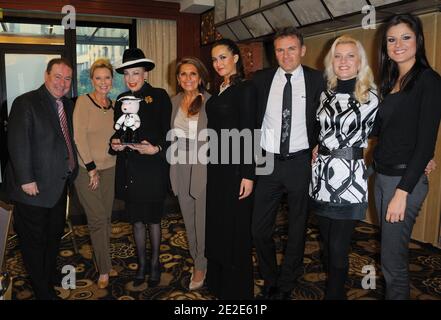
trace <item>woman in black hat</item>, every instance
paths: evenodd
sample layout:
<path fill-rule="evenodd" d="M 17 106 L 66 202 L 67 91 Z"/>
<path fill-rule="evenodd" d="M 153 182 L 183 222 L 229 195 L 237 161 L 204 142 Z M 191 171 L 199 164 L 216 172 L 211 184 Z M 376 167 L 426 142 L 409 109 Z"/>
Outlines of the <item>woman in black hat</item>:
<path fill-rule="evenodd" d="M 124 50 L 123 62 L 115 71 L 124 75 L 125 82 L 130 91 L 121 94 L 118 98 L 114 110 L 115 122 L 123 115 L 121 98 L 127 96 L 134 96 L 141 99 L 137 114 L 140 120 L 140 126 L 131 133 L 129 141 L 124 141 L 128 130 L 119 129 L 112 138 L 112 149 L 117 152 L 115 197 L 125 200 L 126 210 L 133 227 L 138 257 L 138 271 L 133 282 L 133 286 L 139 286 L 144 282 L 146 274 L 150 266 L 150 274 L 148 281 L 149 288 L 157 286 L 160 280 L 160 269 L 159 254 L 161 238 L 161 232 L 160 223 L 164 208 L 164 201 L 167 193 L 169 169 L 165 154 L 167 147 L 166 135 L 170 128 L 171 108 L 171 102 L 167 93 L 164 89 L 151 87 L 146 81 L 148 71 L 152 70 L 155 65 L 153 61 L 146 58 L 142 50 L 136 48 Z M 151 244 L 151 256 L 150 265 L 146 261 L 146 224 L 148 224 Z"/>

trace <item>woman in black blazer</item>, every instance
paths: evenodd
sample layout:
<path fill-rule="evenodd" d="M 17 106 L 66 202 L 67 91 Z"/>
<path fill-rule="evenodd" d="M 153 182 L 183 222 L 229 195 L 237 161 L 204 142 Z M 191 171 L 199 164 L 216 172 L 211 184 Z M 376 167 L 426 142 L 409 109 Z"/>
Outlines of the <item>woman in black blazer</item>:
<path fill-rule="evenodd" d="M 168 145 L 166 138 L 167 133 L 170 129 L 171 103 L 169 97 L 164 89 L 156 88 L 145 82 L 148 72 L 154 68 L 154 62 L 146 58 L 139 48 L 125 50 L 123 57 L 123 64 L 115 70 L 124 74 L 124 79 L 130 91 L 121 94 L 117 100 L 114 112 L 116 122 L 122 114 L 120 99 L 129 96 L 133 96 L 141 100 L 138 115 L 140 119 L 140 127 L 133 131 L 131 135 L 126 134 L 130 129 L 117 131 L 112 139 L 112 149 L 118 153 L 116 167 L 116 183 L 115 190 L 117 198 L 125 200 L 126 209 L 133 227 L 138 257 L 138 270 L 133 283 L 135 287 L 143 283 L 148 267 L 146 261 L 145 225 L 149 224 L 149 230 L 151 245 L 150 276 L 148 280 L 149 287 L 157 286 L 160 280 L 160 269 L 159 254 L 161 238 L 160 222 L 164 209 L 164 201 L 167 193 L 169 177 L 168 166 L 165 152 Z M 131 141 L 123 142 L 130 136 Z M 140 142 L 134 145 L 130 142 Z"/>

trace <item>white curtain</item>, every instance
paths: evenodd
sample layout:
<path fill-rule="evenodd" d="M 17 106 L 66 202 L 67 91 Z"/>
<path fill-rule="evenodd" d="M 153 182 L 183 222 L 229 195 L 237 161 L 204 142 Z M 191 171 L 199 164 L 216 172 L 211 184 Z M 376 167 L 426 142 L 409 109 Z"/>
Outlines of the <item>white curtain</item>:
<path fill-rule="evenodd" d="M 176 21 L 155 19 L 137 19 L 137 46 L 145 52 L 146 58 L 152 59 L 155 63 L 155 68 L 148 74 L 148 82 L 153 86 L 165 89 L 171 96 L 175 94 L 176 86 L 176 82 L 175 71 L 177 55 L 177 38 Z"/>

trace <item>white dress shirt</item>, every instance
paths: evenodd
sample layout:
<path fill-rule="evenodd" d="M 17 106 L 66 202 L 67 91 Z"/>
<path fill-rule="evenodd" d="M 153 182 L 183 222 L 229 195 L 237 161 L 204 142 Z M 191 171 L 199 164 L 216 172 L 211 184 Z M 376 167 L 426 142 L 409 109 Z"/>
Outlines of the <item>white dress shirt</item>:
<path fill-rule="evenodd" d="M 272 82 L 262 126 L 261 147 L 268 152 L 279 154 L 280 150 L 281 124 L 282 122 L 282 111 L 283 93 L 285 85 L 287 81 L 284 70 L 279 67 L 275 74 Z M 289 152 L 292 153 L 309 148 L 309 144 L 307 135 L 306 120 L 306 94 L 304 74 L 302 66 L 300 64 L 292 73 L 291 81 L 292 91 L 292 113 L 291 122 L 290 143 Z"/>

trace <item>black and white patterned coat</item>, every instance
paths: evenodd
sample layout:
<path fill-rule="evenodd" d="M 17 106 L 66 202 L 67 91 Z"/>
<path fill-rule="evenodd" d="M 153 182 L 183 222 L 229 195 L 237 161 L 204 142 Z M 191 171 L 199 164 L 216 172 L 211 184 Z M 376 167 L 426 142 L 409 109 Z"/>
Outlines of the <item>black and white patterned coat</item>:
<path fill-rule="evenodd" d="M 319 143 L 331 150 L 352 147 L 366 148 L 368 144 L 368 138 L 373 126 L 378 107 L 378 98 L 373 90 L 369 91 L 369 98 L 367 102 L 362 104 L 356 100 L 353 94 L 339 93 L 328 89 L 321 94 L 320 105 L 317 111 L 317 119 L 320 123 Z M 367 187 L 366 166 L 364 160 L 347 160 L 330 156 L 318 155 L 317 160 L 312 167 L 312 180 L 310 188 L 310 195 L 312 199 L 322 203 L 330 203 L 338 205 L 367 203 Z"/>

